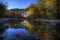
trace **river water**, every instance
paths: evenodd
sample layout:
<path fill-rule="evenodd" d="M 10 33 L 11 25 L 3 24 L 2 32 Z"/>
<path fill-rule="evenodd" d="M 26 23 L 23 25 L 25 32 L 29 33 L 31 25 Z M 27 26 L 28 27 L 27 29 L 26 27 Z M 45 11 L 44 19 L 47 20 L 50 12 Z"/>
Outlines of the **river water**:
<path fill-rule="evenodd" d="M 7 27 L 7 30 L 6 28 L 4 34 L 3 32 L 4 40 L 24 40 L 24 38 L 27 38 L 27 40 L 29 35 L 30 37 L 30 35 L 29 31 L 24 28 L 11 28 L 7 26 L 7 25 L 11 22 L 9 22 L 9 20 L 13 19 L 11 20 L 17 20 L 15 21 L 21 20 L 18 18 L 0 18 L 0 23 L 4 23 L 4 27 Z M 23 25 L 28 27 L 29 25 L 31 28 L 31 24 L 30 21 L 35 22 L 44 22 L 45 26 L 47 24 L 49 26 L 55 27 L 56 23 L 60 23 L 60 20 L 41 20 L 37 19 L 33 20 L 27 19 L 20 19 L 22 20 L 20 23 L 20 25 Z M 16 39 L 16 35 L 21 35 L 17 38 Z M 6 23 L 3 22 L 8 21 L 9 23 L 8 22 L 6 26 Z"/>
<path fill-rule="evenodd" d="M 9 28 L 7 29 L 6 29 L 3 35 L 4 36 L 4 40 L 22 40 L 27 37 L 29 36 L 29 32 L 25 29 L 19 28 L 14 29 L 16 28 Z M 16 37 L 17 34 L 19 37 Z"/>

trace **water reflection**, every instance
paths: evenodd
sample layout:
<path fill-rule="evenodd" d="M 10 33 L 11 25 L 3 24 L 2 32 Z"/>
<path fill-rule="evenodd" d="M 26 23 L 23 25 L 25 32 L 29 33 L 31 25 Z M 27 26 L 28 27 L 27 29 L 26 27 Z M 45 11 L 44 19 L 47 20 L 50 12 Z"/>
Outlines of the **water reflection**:
<path fill-rule="evenodd" d="M 27 35 L 27 33 L 28 33 L 29 36 L 30 31 L 31 33 L 36 34 L 39 38 L 43 39 L 43 38 L 46 38 L 46 35 L 48 35 L 54 37 L 52 35 L 50 35 L 50 32 L 52 34 L 54 33 L 55 34 L 55 28 L 56 26 L 55 26 L 57 22 L 60 22 L 56 20 L 54 21 L 54 20 L 32 20 L 30 21 L 30 20 L 23 20 L 20 22 L 18 21 L 19 19 L 17 19 L 15 18 L 14 20 L 11 20 L 12 21 L 4 22 L 4 21 L 7 21 L 8 19 L 3 19 L 3 20 L 1 20 L 1 22 L 4 22 L 5 25 L 4 27 L 8 28 L 8 29 L 5 30 L 6 32 L 4 33 L 4 36 L 6 36 L 5 38 L 6 38 L 6 40 L 7 40 L 8 37 L 9 36 L 11 37 L 12 36 L 13 37 L 15 35 L 16 36 L 17 33 L 17 37 L 19 38 L 21 35 L 25 36 L 25 34 L 23 34 L 24 32 L 23 30 L 25 30 L 27 28 L 29 29 L 28 31 L 29 31 L 29 32 L 26 32 L 26 35 Z M 25 29 L 21 29 L 17 27 L 22 27 L 25 28 Z M 11 26 L 15 28 L 8 28 L 8 27 L 11 27 Z M 18 34 L 20 35 L 19 37 Z M 20 33 L 22 34 L 20 35 Z M 14 21 L 14 20 L 16 20 Z M 52 22 L 50 23 L 50 22 Z M 22 26 L 22 25 L 24 25 Z M 17 31 L 17 30 L 19 30 Z M 52 33 L 52 32 L 54 32 Z M 16 40 L 14 39 L 14 40 Z M 9 19 L 10 20 L 10 19 Z M 17 24 L 17 25 L 16 25 Z M 21 30 L 22 30 L 22 31 Z M 18 32 L 19 31 L 19 32 Z M 6 35 L 7 35 L 7 36 Z M 47 36 L 48 37 L 48 36 Z M 50 39 L 50 38 L 49 39 Z"/>
<path fill-rule="evenodd" d="M 32 26 L 30 22 L 26 20 L 25 20 L 21 22 L 21 25 L 23 25 L 27 27 L 31 27 Z"/>
<path fill-rule="evenodd" d="M 24 37 L 28 37 L 29 36 L 29 32 L 25 29 L 18 28 L 14 29 L 16 28 L 9 28 L 7 29 L 6 29 L 3 35 L 4 36 L 4 40 L 9 40 L 13 39 L 16 40 L 16 39 L 20 40 L 24 38 Z M 16 35 L 17 35 L 17 36 L 16 37 Z M 19 38 L 18 39 L 18 37 L 19 37 Z"/>
<path fill-rule="evenodd" d="M 21 22 L 21 25 L 24 25 L 30 32 L 31 33 L 32 33 L 34 28 L 33 27 L 33 26 L 29 21 L 25 20 Z"/>

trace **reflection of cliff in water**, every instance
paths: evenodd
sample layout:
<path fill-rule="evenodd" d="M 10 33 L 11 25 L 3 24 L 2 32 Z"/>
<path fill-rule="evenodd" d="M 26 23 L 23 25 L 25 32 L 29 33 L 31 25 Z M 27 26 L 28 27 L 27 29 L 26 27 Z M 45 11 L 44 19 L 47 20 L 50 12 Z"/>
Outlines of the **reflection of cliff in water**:
<path fill-rule="evenodd" d="M 15 20 L 9 19 L 4 19 L 2 20 L 1 18 L 1 23 L 2 21 L 5 26 L 6 27 L 10 26 L 8 27 L 13 27 L 18 28 L 18 27 L 27 29 L 27 30 L 33 34 L 37 35 L 39 38 L 44 39 L 42 38 L 47 39 L 45 38 L 49 37 L 50 40 L 52 38 L 50 37 L 49 36 L 52 36 L 53 40 L 55 38 L 53 38 L 56 32 L 56 25 L 58 22 L 58 20 L 27 20 L 29 19 L 23 20 L 25 19 L 21 20 L 17 18 L 13 19 Z M 53 37 L 52 35 L 53 33 Z M 47 34 L 48 36 L 46 36 Z M 7 20 L 8 20 L 8 21 L 7 22 Z M 60 21 L 59 20 L 59 22 L 60 22 Z M 7 25 L 8 23 L 8 26 Z"/>

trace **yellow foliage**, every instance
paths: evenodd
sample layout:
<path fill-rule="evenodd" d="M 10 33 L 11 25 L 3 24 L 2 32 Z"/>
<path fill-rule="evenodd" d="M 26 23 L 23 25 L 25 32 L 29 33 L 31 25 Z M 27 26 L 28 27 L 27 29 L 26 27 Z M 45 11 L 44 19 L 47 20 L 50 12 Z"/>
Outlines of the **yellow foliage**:
<path fill-rule="evenodd" d="M 39 12 L 42 8 L 42 3 L 38 3 L 40 4 L 37 4 L 37 8 L 39 9 Z"/>
<path fill-rule="evenodd" d="M 28 27 L 30 33 L 33 33 L 33 26 L 32 25 Z"/>
<path fill-rule="evenodd" d="M 45 0 L 45 8 L 53 8 L 55 4 L 55 0 Z"/>
<path fill-rule="evenodd" d="M 35 8 L 35 6 L 36 5 L 32 4 L 29 6 L 29 10 L 32 16 L 33 13 L 34 15 L 35 10 L 34 12 Z"/>

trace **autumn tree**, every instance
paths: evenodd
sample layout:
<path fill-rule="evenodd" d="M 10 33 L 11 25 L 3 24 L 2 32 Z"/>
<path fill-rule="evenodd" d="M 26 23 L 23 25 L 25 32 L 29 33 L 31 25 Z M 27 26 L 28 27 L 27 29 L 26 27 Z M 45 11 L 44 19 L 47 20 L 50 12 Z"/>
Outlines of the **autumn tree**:
<path fill-rule="evenodd" d="M 56 11 L 56 1 L 54 0 L 45 0 L 45 4 L 43 5 L 45 5 L 46 13 L 48 17 L 48 19 L 56 19 L 56 15 L 55 17 Z"/>
<path fill-rule="evenodd" d="M 56 0 L 38 0 L 38 2 L 37 6 L 43 19 L 56 19 L 56 15 L 55 17 L 56 11 Z"/>
<path fill-rule="evenodd" d="M 28 17 L 32 18 L 30 19 L 35 19 L 36 17 L 36 9 L 35 4 L 31 4 L 28 8 L 30 12 L 30 15 Z"/>
<path fill-rule="evenodd" d="M 34 14 L 35 5 L 33 4 L 32 3 L 29 7 L 29 12 L 30 10 L 31 14 Z"/>
<path fill-rule="evenodd" d="M 38 0 L 37 7 L 39 11 L 40 19 L 47 19 L 46 11 L 44 3 L 44 0 Z"/>

